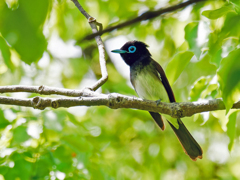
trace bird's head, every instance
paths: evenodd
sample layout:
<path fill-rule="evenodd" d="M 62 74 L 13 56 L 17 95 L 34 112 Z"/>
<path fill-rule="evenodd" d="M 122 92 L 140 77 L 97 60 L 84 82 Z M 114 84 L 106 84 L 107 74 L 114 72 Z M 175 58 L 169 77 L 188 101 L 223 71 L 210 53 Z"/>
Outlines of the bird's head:
<path fill-rule="evenodd" d="M 150 57 L 151 55 L 147 48 L 149 46 L 144 43 L 143 42 L 134 40 L 135 41 L 130 41 L 124 44 L 121 48 L 121 49 L 112 50 L 111 52 L 115 53 L 119 53 L 127 65 L 128 64 L 130 66 L 136 62 L 142 60 L 144 58 Z"/>

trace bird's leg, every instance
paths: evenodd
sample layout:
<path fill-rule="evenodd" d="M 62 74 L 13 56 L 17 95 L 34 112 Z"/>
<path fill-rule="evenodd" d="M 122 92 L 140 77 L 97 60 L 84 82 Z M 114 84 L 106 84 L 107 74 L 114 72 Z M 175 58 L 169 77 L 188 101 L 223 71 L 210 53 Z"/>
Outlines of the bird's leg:
<path fill-rule="evenodd" d="M 161 101 L 161 99 L 160 99 L 156 101 L 155 101 L 157 105 L 159 105 Z"/>

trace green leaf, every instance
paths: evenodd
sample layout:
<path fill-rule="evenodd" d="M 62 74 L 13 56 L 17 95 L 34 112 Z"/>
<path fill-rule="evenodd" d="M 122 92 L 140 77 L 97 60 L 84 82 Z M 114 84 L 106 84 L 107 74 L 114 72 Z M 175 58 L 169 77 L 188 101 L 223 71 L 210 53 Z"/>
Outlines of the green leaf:
<path fill-rule="evenodd" d="M 71 168 L 72 160 L 72 153 L 71 149 L 67 148 L 64 146 L 59 146 L 53 153 L 53 154 L 55 158 L 55 162 L 57 162 L 56 165 L 57 165 L 57 169 L 63 172 L 65 172 Z"/>
<path fill-rule="evenodd" d="M 0 129 L 2 129 L 6 127 L 6 126 L 10 124 L 10 122 L 6 119 L 5 119 L 3 111 L 0 109 Z"/>
<path fill-rule="evenodd" d="M 207 97 L 212 95 L 212 92 L 216 90 L 217 88 L 218 90 L 218 84 L 209 84 L 205 90 L 201 93 L 201 98 L 203 99 L 207 98 Z"/>
<path fill-rule="evenodd" d="M 9 173 L 9 170 L 10 168 L 6 166 L 0 166 L 0 169 L 1 175 L 5 175 L 8 171 Z M 6 160 L 5 161 L 6 163 Z M 0 175 L 0 177 L 1 177 L 1 176 Z"/>
<path fill-rule="evenodd" d="M 224 41 L 225 39 L 229 39 L 229 38 L 233 39 L 233 38 L 237 40 L 239 39 L 240 33 L 239 28 L 240 30 L 240 15 L 236 15 L 235 13 L 228 13 L 226 17 L 226 19 L 224 23 L 224 25 L 221 32 L 220 33 L 220 34 L 216 37 L 222 41 Z M 220 42 L 222 43 L 224 42 Z"/>
<path fill-rule="evenodd" d="M 197 101 L 200 97 L 201 94 L 206 88 L 211 79 L 208 77 L 200 77 L 199 79 L 195 81 L 193 86 L 190 92 L 190 95 L 191 101 Z"/>
<path fill-rule="evenodd" d="M 220 86 L 221 91 L 222 89 L 222 96 L 224 103 L 226 107 L 226 112 L 228 112 L 231 108 L 234 103 L 239 99 L 240 95 L 240 83 L 239 79 L 240 71 L 240 65 L 239 61 L 240 53 L 240 49 L 237 49 L 237 50 L 230 52 L 228 56 L 227 57 L 222 59 L 219 70 L 218 71 L 218 75 Z"/>
<path fill-rule="evenodd" d="M 237 115 L 238 111 L 233 112 L 229 117 L 229 120 L 227 126 L 227 134 L 230 139 L 230 141 L 228 145 L 228 149 L 231 151 L 234 144 L 234 142 L 236 131 L 236 123 Z"/>
<path fill-rule="evenodd" d="M 4 60 L 5 64 L 7 65 L 7 67 L 13 71 L 14 67 L 12 63 L 10 58 L 11 58 L 10 48 L 3 37 L 1 35 L 0 37 L 0 51 Z"/>
<path fill-rule="evenodd" d="M 50 4 L 51 1 L 45 0 L 38 1 L 26 0 L 19 0 L 19 5 L 17 9 L 13 10 L 8 8 L 6 4 L 3 4 L 0 11 L 0 31 L 5 40 L 9 43 L 8 44 L 17 51 L 21 58 L 21 60 L 29 64 L 38 60 L 41 58 L 43 53 L 47 46 L 46 40 L 43 34 L 43 25 L 47 16 Z"/>
<path fill-rule="evenodd" d="M 240 0 L 230 0 L 230 4 L 231 2 L 235 8 L 235 9 L 239 15 L 240 11 Z"/>
<path fill-rule="evenodd" d="M 17 144 L 27 141 L 30 137 L 27 133 L 27 128 L 23 126 L 18 126 L 17 128 L 13 129 L 13 138 L 12 142 Z"/>
<path fill-rule="evenodd" d="M 38 168 L 36 168 L 34 173 L 35 175 L 36 176 L 31 179 L 35 179 L 33 178 L 37 179 L 44 179 L 48 174 L 49 176 L 49 174 L 52 169 L 51 167 L 54 165 L 56 165 L 51 161 L 53 160 L 52 156 L 40 156 L 40 157 L 35 164 Z"/>
<path fill-rule="evenodd" d="M 180 75 L 189 62 L 193 56 L 194 55 L 193 52 L 187 51 L 185 52 L 181 52 L 174 56 L 172 60 L 169 63 L 166 69 L 166 74 L 168 78 L 170 84 L 173 84 L 177 79 Z"/>
<path fill-rule="evenodd" d="M 210 46 L 214 48 L 213 49 L 217 50 L 215 49 L 219 48 L 221 49 L 218 49 L 212 57 L 211 60 L 212 63 L 218 66 L 219 66 L 222 58 L 221 56 L 222 52 L 221 46 L 215 45 L 215 47 L 213 43 L 212 45 Z"/>
<path fill-rule="evenodd" d="M 196 69 L 195 67 L 195 73 L 198 73 L 206 76 L 211 75 L 215 75 L 216 73 L 217 68 L 216 65 L 215 66 L 212 62 L 211 64 L 211 56 L 207 53 L 202 56 L 201 57 L 200 61 L 199 61 L 195 63 L 194 62 L 194 66 L 199 67 L 197 68 L 201 69 L 200 71 L 196 71 L 197 67 Z"/>
<path fill-rule="evenodd" d="M 207 10 L 202 12 L 202 15 L 210 19 L 217 19 L 226 14 L 229 12 L 235 12 L 232 6 L 224 6 L 220 8 L 215 10 Z"/>
<path fill-rule="evenodd" d="M 11 172 L 10 170 L 9 173 L 10 177 L 7 177 L 6 175 L 6 179 L 30 179 L 31 173 L 33 169 L 32 170 L 32 166 L 33 168 L 32 163 L 31 163 L 25 160 L 25 155 L 21 153 L 16 152 L 11 155 L 11 158 L 14 162 L 14 166 Z M 11 176 L 10 174 L 12 174 L 12 178 Z"/>
<path fill-rule="evenodd" d="M 72 135 L 68 135 L 70 136 L 65 136 L 61 138 L 61 140 L 62 142 L 70 147 L 77 152 L 86 152 L 90 150 L 91 148 L 91 146 L 89 142 L 83 137 Z"/>
<path fill-rule="evenodd" d="M 185 30 L 185 38 L 189 45 L 191 51 L 192 50 L 194 52 L 197 57 L 198 58 L 199 58 L 201 53 L 201 49 L 198 47 L 197 43 L 198 31 L 198 27 L 199 23 L 197 22 L 193 22 L 191 23 L 190 23 L 186 26 L 184 30 Z"/>

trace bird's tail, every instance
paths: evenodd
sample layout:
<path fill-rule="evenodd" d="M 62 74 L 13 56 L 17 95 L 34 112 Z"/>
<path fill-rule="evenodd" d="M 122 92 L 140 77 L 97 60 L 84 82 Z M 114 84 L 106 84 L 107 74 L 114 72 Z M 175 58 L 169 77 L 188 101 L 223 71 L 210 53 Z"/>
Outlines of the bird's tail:
<path fill-rule="evenodd" d="M 192 136 L 185 126 L 181 120 L 182 119 L 178 119 L 179 128 L 177 130 L 168 120 L 168 122 L 178 138 L 186 154 L 194 161 L 198 160 L 196 159 L 198 158 L 202 159 L 202 156 L 203 152 L 200 146 Z"/>
<path fill-rule="evenodd" d="M 152 117 L 161 129 L 164 130 L 165 129 L 165 125 L 161 115 L 158 113 L 153 112 L 149 112 Z"/>

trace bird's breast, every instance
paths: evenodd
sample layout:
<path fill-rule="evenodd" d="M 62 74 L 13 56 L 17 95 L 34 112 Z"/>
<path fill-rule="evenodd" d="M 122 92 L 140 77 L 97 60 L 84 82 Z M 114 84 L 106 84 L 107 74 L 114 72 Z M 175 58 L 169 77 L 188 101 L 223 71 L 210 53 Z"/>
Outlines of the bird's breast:
<path fill-rule="evenodd" d="M 135 89 L 135 90 L 139 96 L 140 97 L 144 99 L 153 100 L 155 101 L 160 99 L 163 102 L 169 102 L 168 94 L 167 93 L 163 84 L 162 85 L 160 74 L 159 75 L 157 71 L 158 76 L 146 67 L 145 67 L 140 70 L 132 72 L 131 73 L 131 81 Z"/>

